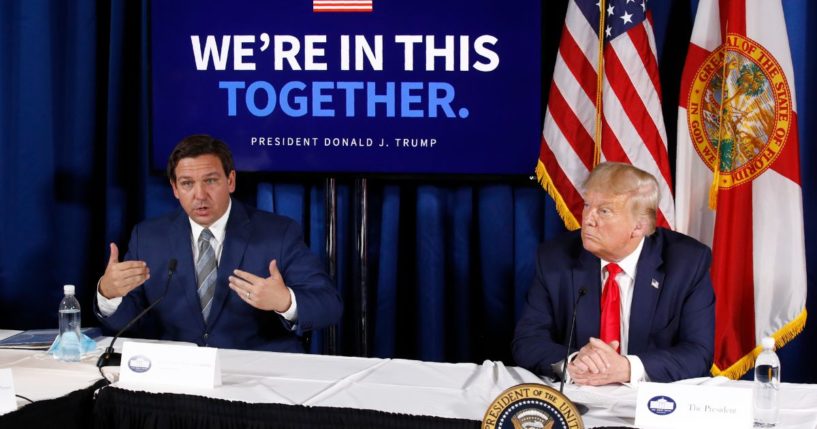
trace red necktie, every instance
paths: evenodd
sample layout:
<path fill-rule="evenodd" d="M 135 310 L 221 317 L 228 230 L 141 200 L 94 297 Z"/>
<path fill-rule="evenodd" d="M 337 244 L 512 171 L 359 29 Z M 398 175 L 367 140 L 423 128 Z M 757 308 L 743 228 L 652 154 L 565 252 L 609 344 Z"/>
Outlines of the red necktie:
<path fill-rule="evenodd" d="M 615 279 L 617 274 L 623 271 L 616 263 L 610 263 L 605 268 L 608 274 L 602 293 L 600 339 L 606 343 L 616 340 L 620 342 L 620 293 L 619 286 Z M 617 347 L 616 351 L 620 350 Z"/>

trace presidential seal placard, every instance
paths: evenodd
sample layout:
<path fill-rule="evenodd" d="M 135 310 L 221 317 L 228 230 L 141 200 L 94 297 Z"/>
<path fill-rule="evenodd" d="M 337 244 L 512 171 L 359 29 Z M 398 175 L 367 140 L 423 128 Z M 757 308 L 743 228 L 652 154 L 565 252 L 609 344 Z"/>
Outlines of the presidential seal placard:
<path fill-rule="evenodd" d="M 501 393 L 489 406 L 482 421 L 482 429 L 584 429 L 583 421 L 575 405 L 565 396 L 558 391 L 545 385 L 528 383 L 514 386 Z"/>

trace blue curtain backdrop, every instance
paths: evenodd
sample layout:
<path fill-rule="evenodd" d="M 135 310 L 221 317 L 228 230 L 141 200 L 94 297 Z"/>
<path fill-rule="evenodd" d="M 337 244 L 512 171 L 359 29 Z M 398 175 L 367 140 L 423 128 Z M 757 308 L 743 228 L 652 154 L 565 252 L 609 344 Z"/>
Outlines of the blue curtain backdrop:
<path fill-rule="evenodd" d="M 55 328 L 62 283 L 75 283 L 85 311 L 83 322 L 88 326 L 96 323 L 89 311 L 97 280 L 104 268 L 108 241 L 125 246 L 130 229 L 139 221 L 177 208 L 165 178 L 149 169 L 147 0 L 118 0 L 6 0 L 0 4 L 0 329 Z M 535 245 L 564 231 L 548 196 L 531 180 L 398 179 L 369 179 L 369 252 L 368 342 L 371 356 L 447 361 L 502 360 L 509 364 L 511 332 L 533 274 Z M 812 149 L 817 113 L 809 101 L 817 94 L 812 78 L 817 72 L 814 51 L 817 46 L 817 3 L 806 0 L 783 0 L 794 64 L 798 104 L 805 219 L 816 219 L 817 153 Z M 324 178 L 239 174 L 236 198 L 299 220 L 314 251 L 324 256 Z M 675 123 L 680 75 L 697 2 L 688 0 L 652 1 L 671 158 L 674 154 Z M 357 325 L 360 308 L 353 283 L 355 191 L 353 178 L 339 178 L 337 285 L 346 299 L 346 312 L 339 330 L 339 349 L 342 354 L 359 354 Z M 809 363 L 817 351 L 817 338 L 810 322 L 803 333 L 781 352 L 784 382 L 816 382 L 817 369 Z M 549 83 L 567 1 L 543 1 L 542 36 L 542 58 L 543 81 Z M 810 292 L 807 308 L 816 315 L 817 223 L 805 221 Z M 318 334 L 312 348 L 317 352 L 323 340 Z M 545 107 L 548 84 L 544 86 L 541 105 Z"/>

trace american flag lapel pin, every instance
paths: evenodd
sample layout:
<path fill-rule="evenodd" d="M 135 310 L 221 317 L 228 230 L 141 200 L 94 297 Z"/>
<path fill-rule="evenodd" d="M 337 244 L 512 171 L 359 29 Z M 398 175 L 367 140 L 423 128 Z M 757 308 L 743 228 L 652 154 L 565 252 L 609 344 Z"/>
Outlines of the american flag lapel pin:
<path fill-rule="evenodd" d="M 660 288 L 659 287 L 659 283 L 658 280 L 654 279 L 652 279 L 651 282 L 651 286 L 656 289 Z"/>

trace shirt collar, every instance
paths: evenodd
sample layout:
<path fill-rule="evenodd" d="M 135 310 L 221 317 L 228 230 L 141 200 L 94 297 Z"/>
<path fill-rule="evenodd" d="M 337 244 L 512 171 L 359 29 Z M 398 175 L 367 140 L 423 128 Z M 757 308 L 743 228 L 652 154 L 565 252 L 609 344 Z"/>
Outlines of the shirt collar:
<path fill-rule="evenodd" d="M 211 232 L 218 243 L 222 243 L 226 233 L 226 226 L 231 210 L 232 200 L 230 199 L 227 209 L 223 215 L 207 228 L 211 231 Z M 204 228 L 203 226 L 197 223 L 190 218 L 188 218 L 191 226 L 191 230 L 193 239 L 193 243 L 197 243 L 200 235 Z"/>
<path fill-rule="evenodd" d="M 624 273 L 628 275 L 631 278 L 635 278 L 636 269 L 639 258 L 642 251 L 645 239 L 643 236 L 638 245 L 632 253 L 627 256 L 617 263 Z M 611 262 L 601 259 L 601 268 L 602 270 Z"/>

